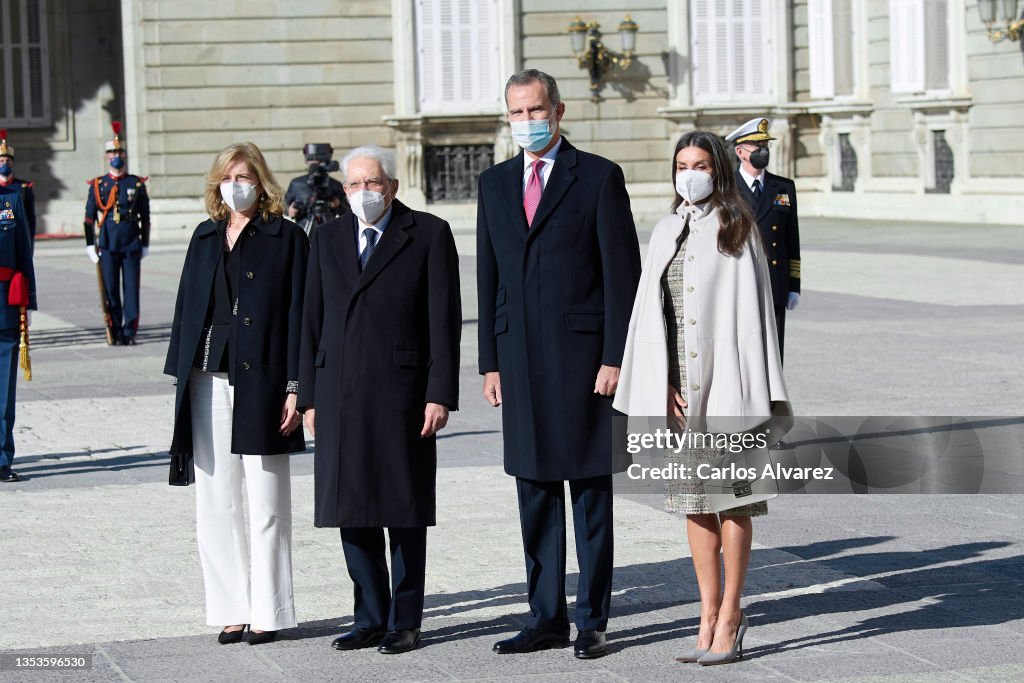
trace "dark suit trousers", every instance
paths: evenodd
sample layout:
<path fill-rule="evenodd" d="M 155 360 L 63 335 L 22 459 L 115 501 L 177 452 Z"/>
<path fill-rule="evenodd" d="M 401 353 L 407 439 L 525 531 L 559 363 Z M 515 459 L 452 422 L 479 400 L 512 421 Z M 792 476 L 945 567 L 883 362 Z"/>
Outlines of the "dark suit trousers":
<path fill-rule="evenodd" d="M 108 300 L 108 304 L 112 327 L 112 331 L 115 336 L 132 337 L 136 335 L 139 322 L 139 306 L 141 251 L 125 252 L 113 252 L 104 249 L 100 253 L 101 269 Z M 122 283 L 124 296 L 122 301 Z"/>
<path fill-rule="evenodd" d="M 558 633 L 568 633 L 569 627 L 567 612 L 565 584 L 566 550 L 565 487 L 564 481 L 545 482 L 516 478 L 528 584 L 528 599 L 531 610 L 530 627 Z M 568 481 L 573 510 L 577 557 L 580 570 L 577 589 L 575 622 L 578 629 L 606 630 L 610 610 L 613 558 L 612 476 L 600 477 Z"/>
<path fill-rule="evenodd" d="M 355 627 L 364 629 L 411 630 L 421 627 L 425 588 L 426 527 L 387 528 L 391 548 L 392 575 L 389 579 L 385 553 L 384 529 L 379 527 L 341 528 L 340 533 L 349 575 L 354 584 L 354 604 Z"/>
<path fill-rule="evenodd" d="M 775 308 L 775 318 L 777 329 L 780 354 L 780 363 L 784 358 L 784 337 L 785 327 L 786 309 L 784 306 L 780 308 Z"/>

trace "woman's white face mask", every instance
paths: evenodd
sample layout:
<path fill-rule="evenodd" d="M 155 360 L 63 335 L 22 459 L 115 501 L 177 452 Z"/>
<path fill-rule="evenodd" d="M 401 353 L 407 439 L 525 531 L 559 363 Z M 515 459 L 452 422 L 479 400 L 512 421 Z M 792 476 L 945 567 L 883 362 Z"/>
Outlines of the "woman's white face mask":
<path fill-rule="evenodd" d="M 220 188 L 221 195 L 224 202 L 232 211 L 239 212 L 245 211 L 253 206 L 257 200 L 256 186 L 248 183 L 226 181 L 221 183 Z"/>
<path fill-rule="evenodd" d="M 690 204 L 698 203 L 709 197 L 714 189 L 714 179 L 710 173 L 691 169 L 684 169 L 675 174 L 675 188 L 677 193 Z"/>

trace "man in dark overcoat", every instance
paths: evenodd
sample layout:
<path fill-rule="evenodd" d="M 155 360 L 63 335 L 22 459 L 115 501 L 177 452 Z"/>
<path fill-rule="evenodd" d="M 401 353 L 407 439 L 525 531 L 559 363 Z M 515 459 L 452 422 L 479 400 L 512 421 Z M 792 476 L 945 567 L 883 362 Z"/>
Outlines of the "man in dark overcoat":
<path fill-rule="evenodd" d="M 526 652 L 568 645 L 569 629 L 565 591 L 565 481 L 569 481 L 580 572 L 576 601 L 576 657 L 597 658 L 606 652 L 605 632 L 609 615 L 613 559 L 612 514 L 612 396 L 615 392 L 631 310 L 641 269 L 638 242 L 622 169 L 611 161 L 576 149 L 559 132 L 564 109 L 554 79 L 534 69 L 512 75 L 506 86 L 505 96 L 513 138 L 525 151 L 485 171 L 479 180 L 478 219 L 479 370 L 484 376 L 484 396 L 493 405 L 502 405 L 505 472 L 516 477 L 531 614 L 526 630 L 493 646 L 498 653 Z"/>
<path fill-rule="evenodd" d="M 341 162 L 351 211 L 314 231 L 305 292 L 298 404 L 310 432 L 315 435 L 315 526 L 339 528 L 348 570 L 355 587 L 355 628 L 332 642 L 335 649 L 348 650 L 377 645 L 380 652 L 391 654 L 409 651 L 419 644 L 424 595 L 427 526 L 435 525 L 436 432 L 445 426 L 449 411 L 457 409 L 461 307 L 457 254 L 449 223 L 431 214 L 411 210 L 395 198 L 398 189 L 394 153 L 372 145 L 350 151 Z M 390 586 L 385 553 L 384 527 L 388 532 L 391 550 Z"/>
<path fill-rule="evenodd" d="M 735 173 L 738 189 L 750 206 L 759 228 L 768 261 L 780 353 L 783 354 L 786 311 L 795 309 L 800 299 L 801 270 L 799 230 L 795 184 L 793 180 L 766 171 L 770 156 L 769 142 L 776 139 L 769 134 L 770 120 L 758 117 L 745 123 L 726 136 L 726 140 L 733 142 L 740 164 Z"/>

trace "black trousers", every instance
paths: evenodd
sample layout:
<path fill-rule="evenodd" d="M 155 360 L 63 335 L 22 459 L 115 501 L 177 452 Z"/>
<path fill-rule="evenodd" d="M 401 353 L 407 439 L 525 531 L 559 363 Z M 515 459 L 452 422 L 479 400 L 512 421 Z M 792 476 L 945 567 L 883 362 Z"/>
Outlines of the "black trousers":
<path fill-rule="evenodd" d="M 354 584 L 354 605 L 355 627 L 364 629 L 411 630 L 421 627 L 425 588 L 426 527 L 387 528 L 391 549 L 392 575 L 389 579 L 385 550 L 384 529 L 380 527 L 341 528 L 340 533 L 349 575 Z"/>
<path fill-rule="evenodd" d="M 543 482 L 517 478 L 517 487 L 528 584 L 528 599 L 531 611 L 530 627 L 558 633 L 568 633 L 569 626 L 565 586 L 566 548 L 565 481 Z M 577 557 L 580 570 L 577 589 L 575 622 L 578 629 L 606 630 L 610 610 L 613 561 L 612 476 L 608 476 L 568 481 L 573 510 Z"/>
<path fill-rule="evenodd" d="M 777 329 L 780 354 L 780 361 L 782 361 L 784 357 L 784 338 L 785 326 L 786 310 L 785 306 L 780 308 L 775 308 L 775 318 Z"/>
<path fill-rule="evenodd" d="M 99 254 L 101 268 L 111 321 L 112 331 L 115 337 L 131 338 L 135 336 L 139 325 L 139 312 L 141 261 L 141 251 L 125 252 L 114 252 L 103 250 Z"/>

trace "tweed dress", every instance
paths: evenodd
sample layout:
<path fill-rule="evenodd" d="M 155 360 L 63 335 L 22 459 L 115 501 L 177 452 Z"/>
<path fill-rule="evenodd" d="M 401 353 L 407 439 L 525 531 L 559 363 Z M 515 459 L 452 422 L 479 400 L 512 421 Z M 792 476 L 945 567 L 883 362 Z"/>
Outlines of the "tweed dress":
<path fill-rule="evenodd" d="M 669 383 L 685 397 L 687 381 L 685 360 L 686 352 L 684 334 L 685 313 L 683 296 L 684 286 L 684 267 L 689 231 L 687 227 L 682 233 L 677 251 L 661 279 L 669 358 Z M 665 509 L 670 512 L 686 514 L 712 514 L 702 481 L 694 477 L 687 479 L 672 479 L 665 482 Z M 717 461 L 725 454 L 723 449 L 684 449 L 679 453 L 666 451 L 665 464 L 677 463 L 686 467 L 691 474 L 700 463 Z M 729 509 L 725 514 L 740 516 L 758 516 L 767 514 L 767 502 L 759 502 Z"/>

